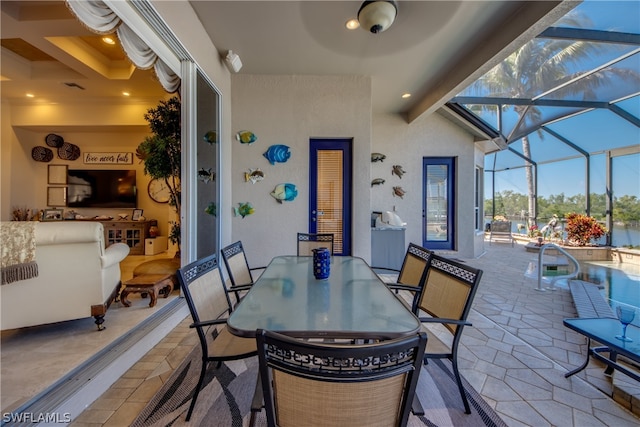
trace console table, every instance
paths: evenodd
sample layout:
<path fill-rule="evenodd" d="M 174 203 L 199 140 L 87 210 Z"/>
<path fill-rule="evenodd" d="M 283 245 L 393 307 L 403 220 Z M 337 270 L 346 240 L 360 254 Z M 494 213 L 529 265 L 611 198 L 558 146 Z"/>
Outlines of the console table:
<path fill-rule="evenodd" d="M 153 225 L 157 225 L 157 220 L 139 221 L 113 220 L 107 221 L 98 221 L 103 224 L 105 236 L 105 242 L 106 246 L 119 242 L 127 244 L 130 248 L 130 255 L 145 255 L 145 238 L 149 238 L 149 228 Z"/>

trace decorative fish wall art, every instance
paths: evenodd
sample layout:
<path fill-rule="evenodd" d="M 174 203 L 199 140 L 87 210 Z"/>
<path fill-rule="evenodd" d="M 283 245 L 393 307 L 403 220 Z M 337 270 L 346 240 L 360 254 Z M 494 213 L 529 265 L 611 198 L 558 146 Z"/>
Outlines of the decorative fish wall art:
<path fill-rule="evenodd" d="M 199 180 L 205 183 L 205 184 L 211 181 L 215 181 L 216 173 L 212 171 L 212 168 L 201 168 L 198 172 L 198 180 Z"/>
<path fill-rule="evenodd" d="M 273 191 L 270 193 L 272 197 L 274 197 L 278 203 L 282 204 L 283 201 L 293 201 L 297 197 L 298 193 L 295 185 L 290 183 L 282 183 L 276 185 Z"/>
<path fill-rule="evenodd" d="M 205 209 L 205 213 L 206 213 L 215 217 L 216 215 L 217 217 L 217 207 L 215 203 L 216 202 L 210 202 L 208 206 Z"/>
<path fill-rule="evenodd" d="M 275 165 L 275 162 L 284 163 L 290 158 L 291 154 L 288 146 L 279 144 L 277 145 L 271 145 L 263 155 L 270 163 L 271 165 Z"/>
<path fill-rule="evenodd" d="M 393 189 L 393 193 L 394 197 L 398 197 L 403 198 L 403 197 L 406 193 L 404 189 L 402 187 L 398 186 L 394 186 Z"/>
<path fill-rule="evenodd" d="M 381 178 L 376 178 L 371 181 L 371 187 L 375 186 L 376 185 L 381 185 L 385 183 L 385 180 Z"/>
<path fill-rule="evenodd" d="M 253 132 L 245 130 L 243 130 L 236 133 L 236 139 L 240 142 L 244 144 L 250 144 L 254 143 L 257 139 L 257 137 Z"/>
<path fill-rule="evenodd" d="M 406 173 L 401 165 L 393 165 L 392 168 L 392 175 L 394 174 L 398 176 L 401 180 L 402 176 L 402 175 Z"/>
<path fill-rule="evenodd" d="M 245 172 L 245 182 L 249 182 L 249 180 L 252 184 L 256 184 L 255 183 L 263 180 L 265 176 L 263 170 L 262 172 L 259 168 L 255 169 L 251 169 L 250 167 L 249 172 Z"/>
<path fill-rule="evenodd" d="M 383 161 L 386 157 L 387 156 L 381 153 L 380 153 L 375 152 L 371 154 L 371 161 L 372 163 L 379 162 L 383 162 Z"/>
<path fill-rule="evenodd" d="M 238 203 L 239 206 L 236 208 L 234 208 L 234 216 L 240 216 L 243 218 L 254 213 L 255 211 L 250 202 L 245 202 L 243 203 Z"/>
<path fill-rule="evenodd" d="M 203 137 L 204 141 L 210 144 L 218 143 L 217 142 L 217 132 L 213 130 L 209 130 Z"/>

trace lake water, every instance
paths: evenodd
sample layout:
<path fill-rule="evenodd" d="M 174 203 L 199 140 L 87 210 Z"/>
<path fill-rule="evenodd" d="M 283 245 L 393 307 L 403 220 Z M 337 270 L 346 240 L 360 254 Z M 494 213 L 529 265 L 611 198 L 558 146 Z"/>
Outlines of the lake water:
<path fill-rule="evenodd" d="M 612 230 L 612 242 L 614 247 L 620 247 L 633 245 L 635 247 L 640 247 L 640 228 L 619 226 L 614 226 Z M 527 234 L 525 233 L 519 233 L 517 227 L 518 221 L 512 221 L 512 233 L 517 234 Z M 604 237 L 593 242 L 594 243 L 604 245 L 606 241 Z M 538 223 L 539 229 L 540 229 L 546 225 L 546 221 L 545 223 Z M 491 221 L 488 219 L 487 223 Z"/>

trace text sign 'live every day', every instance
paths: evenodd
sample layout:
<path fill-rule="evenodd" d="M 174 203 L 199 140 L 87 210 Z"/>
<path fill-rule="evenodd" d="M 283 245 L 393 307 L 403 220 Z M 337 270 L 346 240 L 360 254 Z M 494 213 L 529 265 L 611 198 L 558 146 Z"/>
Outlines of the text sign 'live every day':
<path fill-rule="evenodd" d="M 133 152 L 109 152 L 105 153 L 97 152 L 88 152 L 84 154 L 84 164 L 133 164 Z"/>

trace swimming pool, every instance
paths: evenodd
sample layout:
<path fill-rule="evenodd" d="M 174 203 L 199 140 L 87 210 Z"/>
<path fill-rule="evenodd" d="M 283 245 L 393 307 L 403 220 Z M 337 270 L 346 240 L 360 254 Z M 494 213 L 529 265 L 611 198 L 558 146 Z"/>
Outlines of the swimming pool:
<path fill-rule="evenodd" d="M 634 306 L 638 310 L 640 310 L 640 265 L 624 263 L 620 263 L 612 261 L 590 261 L 590 262 L 580 262 L 581 273 L 578 275 L 578 279 L 601 285 L 603 288 L 601 292 L 606 299 L 613 305 L 620 303 Z M 640 311 L 637 311 L 636 317 L 640 317 L 638 314 Z"/>

